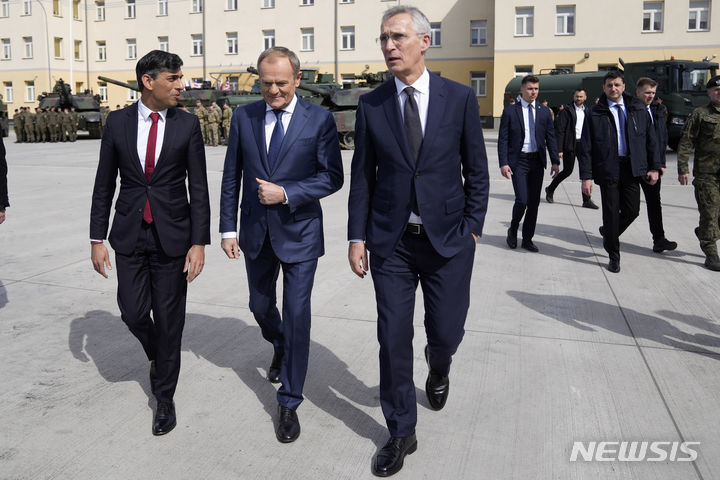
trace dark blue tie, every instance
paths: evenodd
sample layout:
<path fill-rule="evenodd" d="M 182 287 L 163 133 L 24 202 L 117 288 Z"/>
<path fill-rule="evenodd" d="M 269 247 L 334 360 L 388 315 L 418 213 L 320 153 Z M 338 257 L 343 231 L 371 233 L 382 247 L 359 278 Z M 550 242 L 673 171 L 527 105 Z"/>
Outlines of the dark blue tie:
<path fill-rule="evenodd" d="M 271 171 L 274 170 L 275 164 L 278 158 L 285 132 L 282 122 L 282 115 L 284 111 L 280 109 L 272 109 L 276 117 L 276 123 L 274 128 L 272 134 L 268 150 L 268 165 Z"/>
<path fill-rule="evenodd" d="M 537 152 L 537 147 L 535 135 L 535 128 L 534 109 L 532 104 L 529 104 L 528 107 L 529 126 L 530 144 L 530 148 L 529 146 L 531 152 Z"/>
<path fill-rule="evenodd" d="M 620 104 L 614 104 L 618 112 L 619 128 L 620 130 L 619 135 L 618 154 L 627 155 L 626 142 L 626 122 L 625 113 L 623 109 Z"/>

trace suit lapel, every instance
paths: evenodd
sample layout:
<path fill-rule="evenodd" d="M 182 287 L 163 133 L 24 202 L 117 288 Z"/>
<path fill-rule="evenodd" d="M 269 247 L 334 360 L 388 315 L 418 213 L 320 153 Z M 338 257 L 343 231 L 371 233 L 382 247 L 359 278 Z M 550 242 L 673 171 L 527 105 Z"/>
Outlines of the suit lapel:
<path fill-rule="evenodd" d="M 518 101 L 515 105 L 515 111 L 518 118 L 519 123 L 521 127 L 520 130 L 522 132 L 523 136 L 523 144 L 524 142 L 525 130 L 522 101 L 518 100 Z"/>
<path fill-rule="evenodd" d="M 425 155 L 425 152 L 429 151 L 432 144 L 436 138 L 441 121 L 444 117 L 445 108 L 447 103 L 445 85 L 442 79 L 430 73 L 429 95 L 429 99 L 425 130 L 422 144 L 418 159 L 418 165 Z"/>
<path fill-rule="evenodd" d="M 251 123 L 261 162 L 264 169 L 269 176 L 269 170 L 265 138 L 265 126 L 266 104 L 264 100 L 261 100 L 247 107 L 250 111 Z"/>
<path fill-rule="evenodd" d="M 399 146 L 404 158 L 408 165 L 414 168 L 415 164 L 415 159 L 410 158 L 410 151 L 403 125 L 403 120 L 399 110 L 398 100 L 396 95 L 397 91 L 395 85 L 394 79 L 391 79 L 379 88 L 384 88 L 388 91 L 382 93 L 386 97 L 383 101 L 383 106 L 391 131 Z"/>
<path fill-rule="evenodd" d="M 309 119 L 308 105 L 298 97 L 294 111 L 282 142 L 279 154 L 273 170 L 270 174 L 272 175 L 276 171 L 296 139 L 307 123 Z"/>
<path fill-rule="evenodd" d="M 127 119 L 127 128 L 125 129 L 127 149 L 132 167 L 142 178 L 146 178 L 140 164 L 141 160 L 138 156 L 137 149 L 138 123 L 138 108 L 137 102 L 126 109 Z"/>

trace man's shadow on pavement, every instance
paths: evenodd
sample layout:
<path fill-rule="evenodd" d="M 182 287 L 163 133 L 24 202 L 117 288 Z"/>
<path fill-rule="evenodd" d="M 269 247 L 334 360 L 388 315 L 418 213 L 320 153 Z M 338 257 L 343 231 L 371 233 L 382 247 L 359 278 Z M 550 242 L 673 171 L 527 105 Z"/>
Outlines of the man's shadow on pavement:
<path fill-rule="evenodd" d="M 277 413 L 276 387 L 264 378 L 272 356 L 272 346 L 263 339 L 257 326 L 250 326 L 241 319 L 226 317 L 220 318 L 197 314 L 187 314 L 181 349 L 203 358 L 219 367 L 232 369 L 246 386 L 255 394 L 270 418 L 274 420 Z M 73 356 L 83 362 L 94 362 L 101 376 L 108 382 L 136 381 L 148 397 L 148 406 L 155 402 L 149 386 L 149 365 L 139 343 L 132 335 L 119 317 L 106 311 L 92 310 L 71 322 L 68 343 Z M 311 340 L 309 369 L 303 393 L 307 400 L 344 423 L 353 432 L 380 445 L 387 433 L 386 428 L 369 415 L 354 405 L 351 401 L 366 407 L 379 408 L 378 388 L 367 386 L 351 373 L 347 365 L 325 346 Z M 178 388 L 183 382 L 182 371 Z"/>
<path fill-rule="evenodd" d="M 720 325 L 702 317 L 686 315 L 662 310 L 655 313 L 710 333 L 687 333 L 661 317 L 647 314 L 624 307 L 622 308 L 637 339 L 645 339 L 684 351 L 703 355 L 716 360 L 720 360 L 720 353 L 707 348 L 720 349 Z M 506 292 L 521 304 L 551 318 L 584 331 L 595 331 L 595 326 L 626 336 L 631 336 L 618 306 L 614 305 L 572 296 L 543 295 L 517 291 Z M 577 312 L 591 312 L 586 318 L 578 318 Z"/>

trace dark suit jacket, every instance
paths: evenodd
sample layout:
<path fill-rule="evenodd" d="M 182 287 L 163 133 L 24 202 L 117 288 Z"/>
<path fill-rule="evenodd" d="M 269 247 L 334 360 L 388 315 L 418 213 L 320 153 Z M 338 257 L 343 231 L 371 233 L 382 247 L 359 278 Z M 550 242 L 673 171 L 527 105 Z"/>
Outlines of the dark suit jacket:
<path fill-rule="evenodd" d="M 220 232 L 236 231 L 239 202 L 241 213 L 238 242 L 245 255 L 252 259 L 257 257 L 268 233 L 275 254 L 283 262 L 294 263 L 317 258 L 324 254 L 322 211 L 319 199 L 340 189 L 344 179 L 338 136 L 333 116 L 327 110 L 298 98 L 274 168 L 269 170 L 265 137 L 266 102 L 260 101 L 236 109 L 232 117 L 222 182 L 220 224 Z M 259 202 L 257 177 L 284 187 L 289 203 L 266 206 Z"/>
<path fill-rule="evenodd" d="M 587 114 L 583 127 L 581 151 L 578 156 L 581 179 L 594 179 L 596 183 L 601 184 L 610 181 L 618 181 L 620 172 L 619 168 L 617 130 L 613 115 L 610 111 L 607 98 L 604 93 L 597 104 L 593 106 Z M 644 103 L 634 97 L 623 93 L 623 101 L 627 113 L 626 130 L 627 144 L 633 176 L 638 177 L 645 176 L 648 170 L 661 168 L 659 155 L 657 155 L 657 139 Z"/>
<path fill-rule="evenodd" d="M 575 153 L 576 145 L 576 134 L 575 130 L 577 121 L 577 115 L 574 103 L 571 102 L 558 112 L 555 122 L 555 134 L 559 151 L 566 152 L 571 154 Z M 586 107 L 585 112 L 589 112 L 589 108 Z"/>
<path fill-rule="evenodd" d="M 5 208 L 9 206 L 8 194 L 7 179 L 7 173 L 8 171 L 6 159 L 6 152 L 1 134 L 0 137 L 0 210 L 4 210 Z"/>
<path fill-rule="evenodd" d="M 511 169 L 515 169 L 523 146 L 525 134 L 522 106 L 522 101 L 508 106 L 503 110 L 498 136 L 498 154 L 500 167 L 509 165 Z M 557 143 L 555 136 L 552 116 L 549 108 L 535 101 L 535 135 L 539 158 L 544 168 L 547 164 L 546 148 L 550 155 L 550 159 L 553 164 L 560 164 L 557 149 Z"/>
<path fill-rule="evenodd" d="M 115 191 L 118 171 L 121 179 L 109 241 L 115 252 L 127 255 L 131 254 L 136 244 L 141 226 L 145 202 L 149 198 L 156 229 L 164 252 L 170 256 L 181 256 L 186 254 L 191 245 L 204 245 L 210 243 L 210 214 L 204 146 L 197 117 L 177 108 L 170 108 L 167 113 L 163 145 L 150 181 L 146 179 L 137 152 L 137 124 L 138 108 L 136 103 L 119 111 L 111 112 L 103 129 L 99 162 L 93 194 L 90 228 L 90 238 L 105 239 L 107 234 L 111 204 Z M 186 180 L 189 188 L 189 201 Z"/>
<path fill-rule="evenodd" d="M 481 236 L 488 202 L 489 186 L 487 159 L 475 93 L 467 86 L 430 74 L 430 94 L 425 133 L 417 163 L 410 156 L 397 97 L 395 82 L 391 79 L 371 92 L 360 97 L 356 120 L 355 152 L 353 157 L 349 205 L 348 240 L 365 240 L 368 250 L 387 259 L 397 246 L 406 227 L 411 209 L 413 184 L 421 218 L 434 249 L 443 257 L 451 257 L 472 241 L 471 232 Z"/>
<path fill-rule="evenodd" d="M 653 118 L 653 125 L 657 141 L 657 155 L 662 168 L 666 168 L 666 153 L 668 142 L 667 119 L 668 114 L 667 109 L 662 103 L 653 103 L 650 105 Z"/>

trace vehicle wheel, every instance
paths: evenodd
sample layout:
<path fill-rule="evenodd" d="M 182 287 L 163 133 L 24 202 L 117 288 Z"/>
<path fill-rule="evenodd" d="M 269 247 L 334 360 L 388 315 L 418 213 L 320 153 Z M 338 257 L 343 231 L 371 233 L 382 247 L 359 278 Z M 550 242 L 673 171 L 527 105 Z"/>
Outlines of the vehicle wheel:
<path fill-rule="evenodd" d="M 102 132 L 101 128 L 99 124 L 89 124 L 87 128 L 90 138 L 97 139 L 101 138 L 101 132 Z"/>
<path fill-rule="evenodd" d="M 341 134 L 341 142 L 340 142 L 345 149 L 352 150 L 354 149 L 354 131 L 351 131 Z"/>

